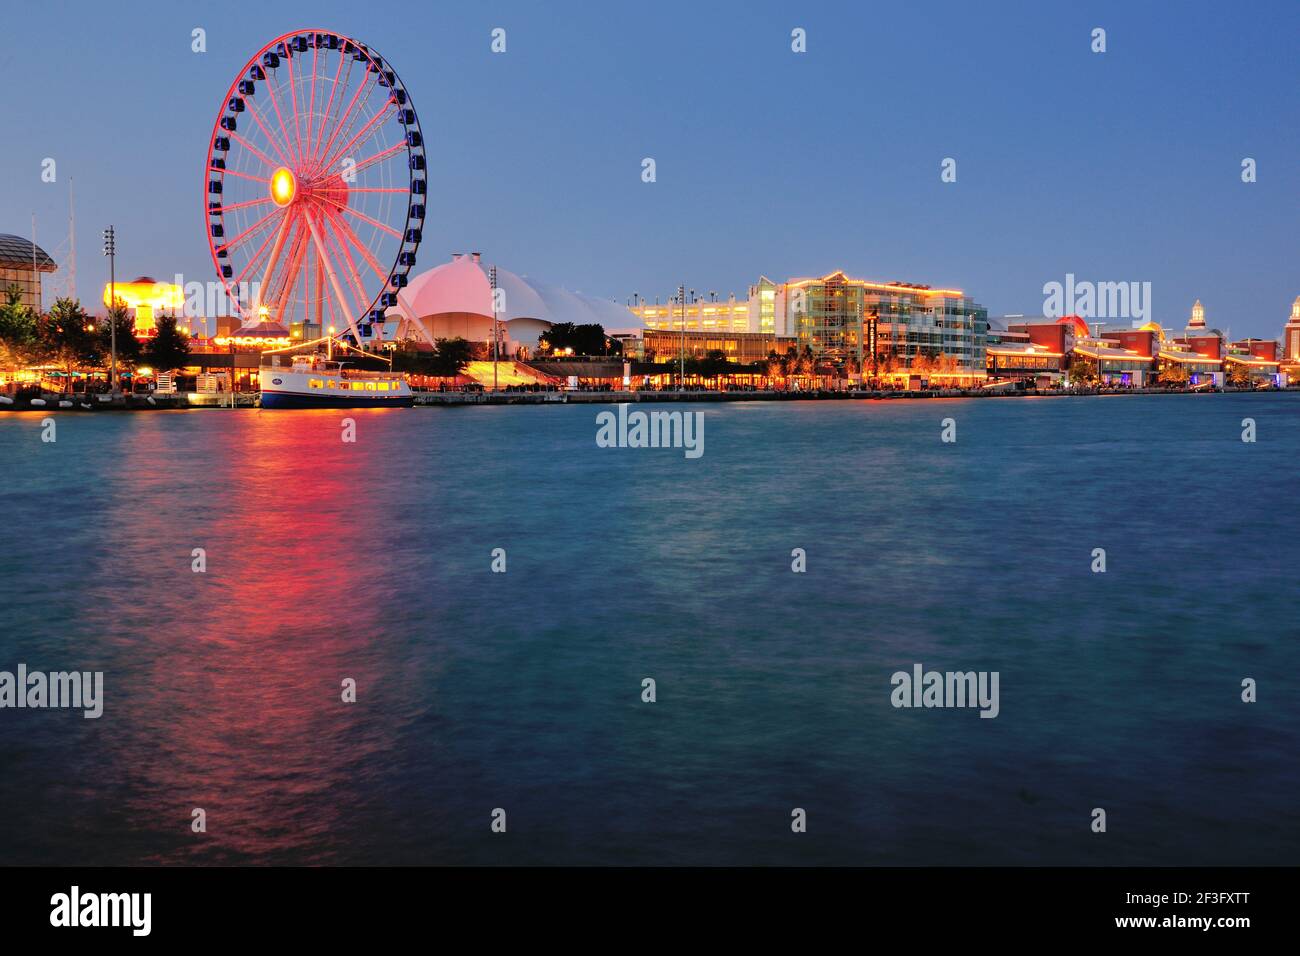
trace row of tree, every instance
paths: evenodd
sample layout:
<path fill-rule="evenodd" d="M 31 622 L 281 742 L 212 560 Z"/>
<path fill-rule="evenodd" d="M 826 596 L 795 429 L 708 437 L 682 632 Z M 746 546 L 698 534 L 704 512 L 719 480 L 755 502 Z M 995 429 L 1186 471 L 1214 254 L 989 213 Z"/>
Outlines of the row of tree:
<path fill-rule="evenodd" d="M 164 373 L 185 367 L 190 353 L 189 336 L 180 330 L 174 317 L 164 316 L 156 319 L 156 334 L 144 343 L 135 336 L 134 323 L 125 307 L 118 305 L 108 310 L 107 317 L 97 319 L 89 315 L 75 298 L 59 298 L 48 313 L 42 314 L 22 303 L 20 289 L 10 286 L 0 309 L 0 367 L 14 368 L 55 367 L 65 371 L 70 378 L 76 371 L 99 371 L 108 367 L 115 337 L 118 368 L 129 370 L 144 364 Z"/>

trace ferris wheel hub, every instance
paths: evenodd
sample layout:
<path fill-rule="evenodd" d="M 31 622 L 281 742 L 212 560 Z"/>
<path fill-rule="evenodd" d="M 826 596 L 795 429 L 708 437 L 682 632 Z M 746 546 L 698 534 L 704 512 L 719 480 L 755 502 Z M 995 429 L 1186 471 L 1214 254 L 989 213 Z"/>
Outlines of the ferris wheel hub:
<path fill-rule="evenodd" d="M 296 178 L 291 170 L 285 167 L 279 167 L 271 177 L 270 186 L 271 197 L 278 206 L 286 206 L 293 201 L 297 190 Z"/>

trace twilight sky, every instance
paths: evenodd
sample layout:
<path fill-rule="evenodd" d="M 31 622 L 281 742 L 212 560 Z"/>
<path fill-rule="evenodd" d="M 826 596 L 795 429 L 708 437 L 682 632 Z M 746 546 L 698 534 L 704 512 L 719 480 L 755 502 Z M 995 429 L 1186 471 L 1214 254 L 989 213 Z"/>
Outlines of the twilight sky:
<path fill-rule="evenodd" d="M 609 3 L 401 2 L 132 3 L 30 3 L 8 4 L 0 37 L 0 78 L 6 91 L 0 145 L 0 231 L 28 236 L 36 213 L 38 242 L 62 263 L 67 259 L 67 179 L 75 179 L 79 294 L 94 302 L 108 275 L 99 233 L 111 220 L 118 231 L 118 275 L 213 280 L 202 215 L 204 153 L 224 92 L 246 59 L 275 34 L 314 27 L 356 36 L 393 62 L 413 97 L 429 148 L 430 209 L 417 271 L 471 249 L 517 272 L 599 296 L 665 298 L 679 284 L 741 295 L 760 273 L 778 280 L 842 269 L 857 277 L 962 287 L 994 313 L 1040 313 L 1049 281 L 1150 281 L 1155 320 L 1181 329 L 1195 297 L 1205 302 L 1209 324 L 1243 335 L 1277 336 L 1300 286 L 1300 57 L 1300 5 L 1291 0 L 1255 3 L 1026 3 L 822 2 Z M 507 30 L 507 53 L 489 51 L 492 28 Z M 1107 53 L 1090 52 L 1092 28 L 1107 30 Z M 794 27 L 807 30 L 807 53 L 790 52 Z M 642 158 L 656 159 L 657 183 L 641 182 Z M 1259 164 L 1256 184 L 1240 180 L 1245 156 Z M 195 26 L 207 31 L 207 53 L 190 51 Z M 44 158 L 57 160 L 57 183 L 40 181 Z M 940 182 L 945 157 L 957 160 L 957 182 Z"/>

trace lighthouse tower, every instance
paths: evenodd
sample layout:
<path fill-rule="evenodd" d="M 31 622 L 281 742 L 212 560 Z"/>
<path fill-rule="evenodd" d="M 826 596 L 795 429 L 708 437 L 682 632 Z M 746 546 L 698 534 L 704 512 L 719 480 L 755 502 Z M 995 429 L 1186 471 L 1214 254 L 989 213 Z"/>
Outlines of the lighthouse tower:
<path fill-rule="evenodd" d="M 1284 357 L 1287 362 L 1300 362 L 1300 296 L 1297 296 L 1292 305 L 1289 319 L 1284 327 Z"/>

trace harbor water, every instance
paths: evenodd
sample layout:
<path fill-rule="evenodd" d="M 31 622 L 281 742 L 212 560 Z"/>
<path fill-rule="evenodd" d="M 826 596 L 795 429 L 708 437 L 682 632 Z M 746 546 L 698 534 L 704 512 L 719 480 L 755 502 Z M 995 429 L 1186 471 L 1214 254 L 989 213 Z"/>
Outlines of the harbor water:
<path fill-rule="evenodd" d="M 597 445 L 599 405 L 490 406 L 342 411 L 205 410 L 55 415 L 55 441 L 45 441 L 42 413 L 0 415 L 0 670 L 103 672 L 103 716 L 56 708 L 0 708 L 0 863 L 1147 865 L 1285 864 L 1300 854 L 1300 617 L 1295 613 L 1300 550 L 1300 395 L 1281 393 L 981 400 L 718 403 L 653 407 L 703 413 L 703 453 Z M 891 674 L 925 670 L 998 672 L 1000 709 L 893 707 Z M 795 808 L 806 812 L 806 833 L 791 831 Z M 1106 811 L 1106 833 L 1092 831 L 1096 808 Z"/>

